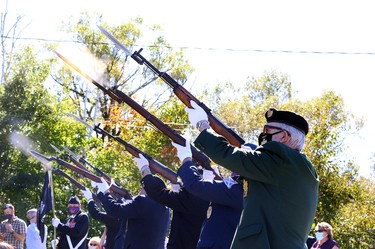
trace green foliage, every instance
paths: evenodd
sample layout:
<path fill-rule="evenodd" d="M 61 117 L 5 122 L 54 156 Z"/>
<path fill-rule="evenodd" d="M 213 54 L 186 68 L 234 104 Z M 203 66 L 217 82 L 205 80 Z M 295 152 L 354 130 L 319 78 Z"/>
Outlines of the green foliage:
<path fill-rule="evenodd" d="M 161 71 L 167 72 L 176 80 L 184 84 L 188 76 L 193 70 L 184 58 L 182 51 L 174 52 L 161 34 L 161 29 L 156 25 L 149 27 L 145 27 L 141 18 L 134 19 L 126 23 L 122 23 L 116 26 L 111 26 L 104 22 L 101 22 L 101 16 L 98 14 L 89 15 L 88 13 L 83 13 L 78 20 L 73 18 L 62 28 L 66 31 L 72 34 L 74 38 L 88 48 L 91 54 L 101 62 L 106 64 L 104 72 L 99 72 L 93 79 L 109 87 L 118 89 L 132 96 L 136 94 L 145 96 L 142 101 L 148 106 L 165 101 L 172 92 L 171 88 L 166 88 L 154 73 L 144 65 L 140 65 L 123 51 L 119 50 L 107 37 L 102 34 L 98 28 L 91 25 L 94 21 L 106 29 L 131 52 L 137 49 L 136 44 L 145 32 L 156 37 L 149 48 L 142 51 L 142 56 L 150 61 L 157 68 Z M 72 78 L 71 73 L 67 73 L 65 69 L 63 70 L 55 70 L 57 73 L 54 77 L 57 83 L 61 85 L 64 93 L 68 94 L 79 111 L 80 117 L 88 117 L 89 120 L 96 120 L 99 114 L 103 119 L 107 119 L 112 105 L 115 102 L 106 95 L 98 99 L 97 89 L 89 88 L 78 78 Z M 82 98 L 86 100 L 86 105 L 82 107 Z M 98 111 L 94 106 L 99 106 L 100 114 Z M 149 92 L 150 87 L 154 90 Z"/>
<path fill-rule="evenodd" d="M 357 180 L 358 185 L 356 186 L 358 192 L 355 199 L 352 200 L 341 208 L 333 221 L 333 226 L 335 229 L 335 239 L 340 242 L 340 248 L 375 248 L 374 239 L 374 231 L 375 227 L 374 222 L 375 207 L 374 192 L 374 184 L 368 179 L 361 178 Z"/>
<path fill-rule="evenodd" d="M 55 97 L 49 93 L 44 85 L 50 70 L 48 61 L 38 58 L 31 47 L 24 47 L 14 58 L 15 65 L 11 75 L 3 86 L 0 98 L 0 105 L 1 113 L 0 120 L 2 128 L 0 132 L 1 148 L 0 164 L 3 172 L 0 176 L 0 192 L 1 204 L 9 200 L 16 206 L 18 216 L 25 219 L 27 209 L 38 206 L 43 185 L 45 172 L 42 164 L 30 157 L 30 150 L 35 150 L 47 155 L 54 152 L 50 144 L 61 145 L 84 144 L 85 137 L 84 130 L 79 130 L 75 121 L 74 123 L 64 114 L 72 109 L 63 103 L 57 102 Z M 67 184 L 66 179 L 57 178 L 55 182 L 56 210 L 65 210 L 67 198 L 73 193 L 73 188 Z M 15 133 L 19 135 L 14 137 Z"/>
<path fill-rule="evenodd" d="M 38 58 L 32 47 L 24 47 L 13 57 L 14 64 L 5 84 L 0 86 L 0 164 L 2 171 L 0 175 L 0 203 L 9 199 L 16 206 L 19 217 L 24 218 L 27 209 L 38 206 L 45 172 L 40 162 L 30 157 L 28 153 L 14 147 L 10 140 L 11 134 L 22 134 L 31 140 L 30 144 L 25 144 L 44 154 L 62 156 L 49 145 L 53 144 L 59 148 L 65 146 L 110 176 L 117 182 L 134 194 L 138 193 L 140 175 L 134 159 L 121 144 L 107 137 L 93 133 L 65 113 L 72 113 L 85 117 L 85 121 L 99 124 L 106 131 L 140 149 L 176 172 L 180 164 L 170 140 L 136 112 L 126 105 L 120 105 L 87 85 L 72 72 L 55 66 L 54 61 Z M 197 97 L 206 103 L 222 121 L 230 126 L 249 142 L 256 143 L 257 137 L 264 125 L 264 113 L 270 107 L 295 111 L 302 114 L 309 120 L 310 128 L 304 151 L 318 171 L 320 182 L 319 203 L 314 223 L 325 221 L 333 225 L 336 237 L 342 248 L 372 248 L 374 239 L 374 183 L 366 179 L 358 178 L 356 161 L 345 156 L 345 135 L 360 130 L 363 120 L 346 111 L 344 100 L 332 91 L 327 91 L 320 96 L 303 102 L 295 97 L 288 75 L 271 70 L 260 77 L 249 78 L 243 88 L 237 88 L 233 82 L 218 85 Z M 185 107 L 174 95 L 169 87 L 144 66 L 140 66 L 112 44 L 98 29 L 90 27 L 92 20 L 100 21 L 100 14 L 93 18 L 86 13 L 77 20 L 71 19 L 64 29 L 71 33 L 106 65 L 105 73 L 108 86 L 122 90 L 143 106 L 153 115 L 167 124 L 178 133 L 191 135 Z M 102 25 L 131 51 L 136 49 L 137 43 L 145 31 L 156 35 L 153 45 L 143 52 L 160 71 L 166 72 L 177 81 L 184 84 L 193 70 L 184 57 L 183 51 L 174 52 L 162 35 L 160 27 L 156 25 L 143 31 L 143 19 L 139 18 L 117 26 Z M 80 195 L 78 188 L 65 178 L 53 174 L 56 216 L 62 219 L 68 216 L 66 202 L 71 195 Z M 45 83 L 51 71 L 61 88 L 57 95 L 49 92 Z M 90 187 L 90 181 L 54 162 L 53 167 L 61 169 L 86 186 Z M 102 225 L 92 219 L 89 236 L 102 233 Z M 53 213 L 49 213 L 46 218 L 48 224 Z"/>
<path fill-rule="evenodd" d="M 306 153 L 309 157 L 316 168 L 320 179 L 320 188 L 319 197 L 320 203 L 317 213 L 317 219 L 322 220 L 331 221 L 337 216 L 337 212 L 345 205 L 354 199 L 357 194 L 357 184 L 354 180 L 357 173 L 356 169 L 351 161 L 341 156 L 341 152 L 345 149 L 342 145 L 345 134 L 351 131 L 352 129 L 348 121 L 351 115 L 344 110 L 344 106 L 343 99 L 331 92 L 325 92 L 322 97 L 311 100 L 305 107 L 306 115 L 312 128 L 306 143 Z"/>

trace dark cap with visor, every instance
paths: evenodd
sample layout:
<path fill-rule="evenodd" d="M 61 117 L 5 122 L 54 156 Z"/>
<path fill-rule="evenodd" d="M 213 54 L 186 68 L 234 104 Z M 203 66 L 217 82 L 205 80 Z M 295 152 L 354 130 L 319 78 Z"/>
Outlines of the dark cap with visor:
<path fill-rule="evenodd" d="M 299 130 L 305 134 L 306 135 L 308 134 L 309 128 L 308 124 L 304 117 L 300 115 L 290 111 L 280 111 L 274 108 L 270 108 L 265 114 L 265 117 L 268 123 L 272 122 L 283 123 L 287 125 L 289 125 Z"/>
<path fill-rule="evenodd" d="M 68 204 L 80 204 L 80 201 L 78 197 L 76 196 L 74 196 L 70 198 L 68 202 Z"/>

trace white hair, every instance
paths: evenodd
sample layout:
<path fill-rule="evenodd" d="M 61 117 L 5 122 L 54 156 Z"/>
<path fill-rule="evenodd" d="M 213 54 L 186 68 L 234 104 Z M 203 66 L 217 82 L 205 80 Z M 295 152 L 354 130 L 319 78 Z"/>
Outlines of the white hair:
<path fill-rule="evenodd" d="M 290 141 L 286 144 L 293 149 L 300 151 L 304 148 L 305 142 L 305 137 L 306 137 L 304 133 L 298 129 L 292 126 L 282 123 L 272 122 L 278 125 L 276 126 L 279 127 L 289 132 L 290 136 Z"/>
<path fill-rule="evenodd" d="M 37 209 L 35 208 L 28 210 L 26 214 L 27 216 L 31 215 L 32 216 L 36 216 L 37 214 Z"/>

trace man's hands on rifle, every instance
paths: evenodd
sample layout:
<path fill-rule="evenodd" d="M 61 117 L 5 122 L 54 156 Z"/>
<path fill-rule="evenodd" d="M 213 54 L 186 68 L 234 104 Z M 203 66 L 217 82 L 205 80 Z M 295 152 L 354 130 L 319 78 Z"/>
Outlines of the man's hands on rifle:
<path fill-rule="evenodd" d="M 212 182 L 215 178 L 216 176 L 220 176 L 220 173 L 217 165 L 213 165 L 211 166 L 212 170 L 203 169 L 202 179 L 203 178 L 205 180 L 211 181 Z"/>
<path fill-rule="evenodd" d="M 177 193 L 181 191 L 181 185 L 178 183 L 175 184 L 173 183 L 170 184 L 171 191 Z"/>
<path fill-rule="evenodd" d="M 139 153 L 138 157 L 135 157 L 135 160 L 140 171 L 143 176 L 143 173 L 147 170 L 149 170 L 149 161 L 142 155 L 144 154 Z"/>
<path fill-rule="evenodd" d="M 198 128 L 201 132 L 201 126 L 203 129 L 203 124 L 205 129 L 208 128 L 209 128 L 209 123 L 207 114 L 195 101 L 191 100 L 190 103 L 193 108 L 190 108 L 186 107 L 185 109 L 188 114 L 189 120 L 192 126 Z"/>
<path fill-rule="evenodd" d="M 89 202 L 93 200 L 93 195 L 91 191 L 87 188 L 83 190 L 81 190 L 81 191 L 84 196 L 87 200 Z"/>
<path fill-rule="evenodd" d="M 184 160 L 188 158 L 190 160 L 192 159 L 192 155 L 191 148 L 190 144 L 186 138 L 185 142 L 185 146 L 182 146 L 176 143 L 172 142 L 172 144 L 177 150 L 177 155 L 182 163 L 184 162 Z"/>
<path fill-rule="evenodd" d="M 102 176 L 101 178 L 101 182 L 99 182 L 91 181 L 91 184 L 93 188 L 97 187 L 98 188 L 97 193 L 102 192 L 104 194 L 109 190 L 110 186 Z"/>

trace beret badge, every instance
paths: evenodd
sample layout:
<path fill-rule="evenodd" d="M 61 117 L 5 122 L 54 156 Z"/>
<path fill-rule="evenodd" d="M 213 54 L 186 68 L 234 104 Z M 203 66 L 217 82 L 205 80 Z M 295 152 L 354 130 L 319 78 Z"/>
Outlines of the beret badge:
<path fill-rule="evenodd" d="M 267 119 L 268 118 L 272 117 L 273 113 L 273 109 L 269 109 L 266 114 Z"/>
<path fill-rule="evenodd" d="M 309 129 L 308 124 L 305 118 L 302 116 L 296 113 L 289 111 L 278 110 L 274 108 L 270 108 L 265 114 L 268 123 L 271 122 L 275 122 L 282 123 L 295 127 L 306 135 L 307 134 Z"/>

